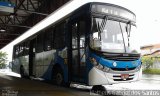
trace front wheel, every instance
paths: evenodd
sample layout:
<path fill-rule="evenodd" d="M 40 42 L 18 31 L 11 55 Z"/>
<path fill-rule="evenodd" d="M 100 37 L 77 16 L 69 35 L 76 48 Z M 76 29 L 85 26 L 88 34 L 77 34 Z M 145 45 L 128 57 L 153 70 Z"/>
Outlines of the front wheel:
<path fill-rule="evenodd" d="M 104 86 L 100 85 L 96 85 L 94 86 L 93 86 L 91 90 L 92 92 L 97 94 L 104 95 L 103 93 L 107 90 L 106 89 Z"/>

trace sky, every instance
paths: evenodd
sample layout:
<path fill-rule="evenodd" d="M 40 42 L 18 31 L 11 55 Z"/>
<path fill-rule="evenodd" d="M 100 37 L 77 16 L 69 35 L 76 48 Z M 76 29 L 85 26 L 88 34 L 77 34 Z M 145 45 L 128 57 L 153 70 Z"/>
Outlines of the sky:
<path fill-rule="evenodd" d="M 137 30 L 137 39 L 139 39 L 137 43 L 138 45 L 142 46 L 147 45 L 160 43 L 160 34 L 159 36 L 160 32 L 160 7 L 159 3 L 160 5 L 160 0 L 113 0 L 119 2 L 119 4 L 125 5 L 126 8 L 128 8 L 136 14 Z"/>
<path fill-rule="evenodd" d="M 159 12 L 160 6 L 160 1 L 158 0 L 133 0 L 135 1 L 131 0 L 134 2 L 132 6 L 134 9 L 137 16 L 137 30 L 139 34 L 139 42 L 138 42 L 141 46 L 145 45 L 152 44 L 160 43 L 159 34 L 160 34 L 160 10 Z"/>
<path fill-rule="evenodd" d="M 115 2 L 119 5 L 123 5 L 122 6 L 127 8 L 134 12 L 136 15 L 137 25 L 137 32 L 136 36 L 137 46 L 142 46 L 147 45 L 160 43 L 160 25 L 160 10 L 159 12 L 160 6 L 160 0 L 103 0 L 106 1 L 111 2 Z M 13 44 L 9 44 L 9 45 L 3 48 L 2 51 L 3 51 L 7 52 L 9 61 L 11 61 L 12 56 L 12 52 Z M 85 1 L 88 1 L 86 0 L 77 0 L 75 1 L 79 1 L 78 3 Z M 77 4 L 73 5 L 76 6 L 76 5 Z M 92 0 L 94 1 L 96 0 Z"/>

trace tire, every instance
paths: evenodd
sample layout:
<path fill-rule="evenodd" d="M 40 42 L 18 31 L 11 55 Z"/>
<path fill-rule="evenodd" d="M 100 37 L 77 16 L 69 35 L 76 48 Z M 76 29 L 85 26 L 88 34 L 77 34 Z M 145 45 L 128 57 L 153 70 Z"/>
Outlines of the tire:
<path fill-rule="evenodd" d="M 92 87 L 91 91 L 95 93 L 100 92 L 102 93 L 107 90 L 106 89 L 104 86 L 100 85 L 96 85 Z"/>
<path fill-rule="evenodd" d="M 20 69 L 20 74 L 21 78 L 25 78 L 24 69 L 24 68 L 21 64 Z"/>
<path fill-rule="evenodd" d="M 53 75 L 52 79 L 52 81 L 53 79 L 52 84 L 56 84 L 56 85 L 65 87 L 69 88 L 70 86 L 70 82 L 64 82 L 64 76 L 63 71 L 60 66 L 54 66 L 53 69 L 53 73 L 52 77 Z"/>
<path fill-rule="evenodd" d="M 56 78 L 54 78 L 56 85 L 61 86 L 64 84 L 64 77 L 61 69 L 59 67 L 56 71 L 55 69 L 55 76 L 54 77 Z"/>

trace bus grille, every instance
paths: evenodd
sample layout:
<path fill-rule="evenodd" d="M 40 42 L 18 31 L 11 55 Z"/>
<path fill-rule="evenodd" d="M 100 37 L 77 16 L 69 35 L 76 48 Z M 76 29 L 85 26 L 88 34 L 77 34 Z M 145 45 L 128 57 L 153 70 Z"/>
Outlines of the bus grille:
<path fill-rule="evenodd" d="M 134 76 L 134 74 L 130 74 L 129 76 L 130 77 L 125 80 L 121 78 L 121 75 L 113 75 L 113 80 L 116 81 L 126 81 L 133 80 Z"/>
<path fill-rule="evenodd" d="M 129 57 L 125 56 L 127 57 L 124 56 L 122 57 L 108 57 L 107 59 L 111 60 L 122 61 L 132 61 L 140 59 L 138 58 L 140 57 L 131 57 L 127 56 Z"/>
<path fill-rule="evenodd" d="M 134 61 L 139 59 L 140 57 L 140 55 L 138 54 L 129 54 L 125 55 L 121 54 L 107 55 L 103 54 L 104 57 L 109 60 L 123 61 Z"/>
<path fill-rule="evenodd" d="M 111 68 L 112 70 L 117 71 L 128 71 L 135 70 L 137 68 L 135 67 L 131 68 Z"/>
<path fill-rule="evenodd" d="M 127 78 L 126 80 L 120 79 L 114 79 L 114 81 L 124 81 L 133 80 L 133 78 Z"/>

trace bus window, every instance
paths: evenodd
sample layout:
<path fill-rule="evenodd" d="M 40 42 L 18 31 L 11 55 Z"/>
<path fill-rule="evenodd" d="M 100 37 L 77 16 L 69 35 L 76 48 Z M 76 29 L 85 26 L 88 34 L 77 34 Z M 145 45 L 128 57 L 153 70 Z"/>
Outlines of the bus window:
<path fill-rule="evenodd" d="M 58 25 L 55 27 L 55 32 L 54 45 L 55 50 L 56 49 L 60 48 L 64 48 L 65 44 L 65 33 L 64 28 L 65 26 L 64 25 L 66 24 L 62 23 Z"/>
<path fill-rule="evenodd" d="M 80 64 L 81 62 L 80 66 L 85 66 L 85 34 L 86 26 L 85 21 L 80 21 L 79 24 L 79 28 L 80 42 Z"/>
<path fill-rule="evenodd" d="M 24 55 L 28 55 L 29 53 L 29 42 L 25 42 L 24 45 Z"/>
<path fill-rule="evenodd" d="M 42 33 L 37 36 L 37 41 L 36 52 L 39 53 L 43 51 L 43 40 L 44 42 L 43 37 L 44 34 Z"/>
<path fill-rule="evenodd" d="M 44 43 L 44 50 L 47 51 L 48 51 L 52 49 L 52 36 L 53 30 L 52 32 L 53 28 L 50 28 L 46 30 L 45 32 L 45 36 L 44 40 L 45 38 Z"/>
<path fill-rule="evenodd" d="M 77 23 L 73 25 L 72 26 L 72 49 L 74 49 L 78 48 L 77 39 Z"/>

